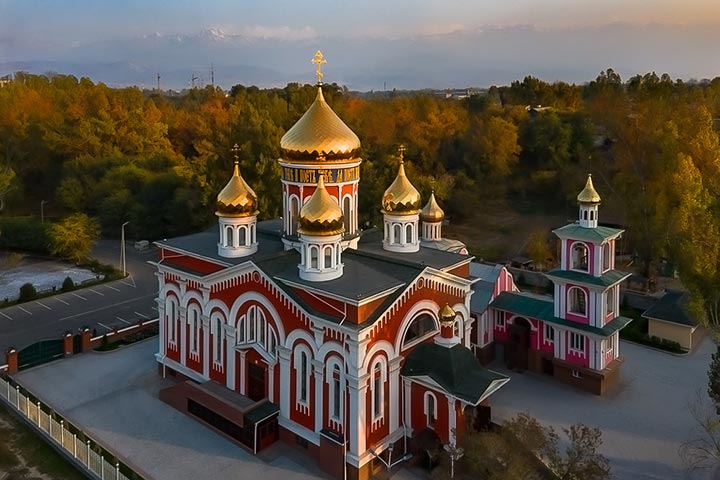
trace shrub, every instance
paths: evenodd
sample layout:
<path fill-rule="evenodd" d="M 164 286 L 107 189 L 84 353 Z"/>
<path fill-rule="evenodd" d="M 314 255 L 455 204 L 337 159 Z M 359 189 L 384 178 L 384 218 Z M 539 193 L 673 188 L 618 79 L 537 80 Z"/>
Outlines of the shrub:
<path fill-rule="evenodd" d="M 67 276 L 64 280 L 62 284 L 61 291 L 66 292 L 72 291 L 75 287 L 75 285 L 71 277 Z"/>
<path fill-rule="evenodd" d="M 44 224 L 38 219 L 34 217 L 6 217 L 0 219 L 0 248 L 9 249 L 13 249 L 43 253 L 48 253 L 48 240 L 47 227 L 49 223 Z"/>
<path fill-rule="evenodd" d="M 19 302 L 23 302 L 35 299 L 38 297 L 37 291 L 33 284 L 27 283 L 20 287 L 20 291 Z"/>

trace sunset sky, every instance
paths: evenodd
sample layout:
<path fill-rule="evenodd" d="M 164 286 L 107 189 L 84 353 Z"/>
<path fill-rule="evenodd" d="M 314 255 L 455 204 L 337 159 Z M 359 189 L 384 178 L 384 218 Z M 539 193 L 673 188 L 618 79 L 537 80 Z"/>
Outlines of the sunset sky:
<path fill-rule="evenodd" d="M 720 5 L 717 0 L 459 0 L 451 1 L 411 0 L 329 0 L 289 1 L 233 0 L 211 1 L 185 0 L 0 0 L 0 67 L 35 69 L 24 62 L 59 62 L 36 68 L 62 69 L 70 61 L 81 75 L 98 62 L 131 62 L 138 68 L 174 70 L 207 68 L 203 63 L 230 66 L 234 63 L 283 71 L 290 78 L 305 67 L 307 52 L 318 46 L 333 52 L 339 79 L 362 87 L 378 84 L 379 79 L 359 79 L 354 67 L 407 62 L 423 63 L 420 53 L 445 49 L 455 51 L 459 69 L 473 51 L 472 43 L 492 42 L 492 52 L 478 58 L 487 69 L 507 71 L 507 78 L 521 73 L 520 65 L 507 66 L 510 59 L 548 78 L 586 79 L 589 74 L 612 65 L 629 72 L 655 69 L 686 77 L 714 76 L 720 73 L 715 46 L 720 40 Z M 182 46 L 161 44 L 157 39 L 185 41 Z M 432 83 L 438 80 L 419 72 L 418 76 Z M 499 74 L 480 83 L 506 79 Z M 262 83 L 281 83 L 286 77 L 278 78 Z M 454 83 L 468 81 L 460 73 Z M 257 48 L 242 50 L 250 41 Z M 451 68 L 456 64 L 448 60 L 444 67 Z M 563 50 L 577 44 L 575 51 Z M 479 78 L 475 72 L 467 78 Z M 136 81 L 117 79 L 119 83 Z M 629 52 L 618 45 L 631 47 Z"/>

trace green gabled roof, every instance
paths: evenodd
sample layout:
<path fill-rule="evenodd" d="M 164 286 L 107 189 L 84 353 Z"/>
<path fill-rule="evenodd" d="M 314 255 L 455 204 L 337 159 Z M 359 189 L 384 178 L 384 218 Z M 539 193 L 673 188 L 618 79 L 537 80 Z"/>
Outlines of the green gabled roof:
<path fill-rule="evenodd" d="M 576 223 L 564 226 L 552 231 L 560 238 L 569 238 L 599 243 L 622 234 L 625 230 L 602 226 L 591 228 L 585 228 Z"/>
<path fill-rule="evenodd" d="M 509 378 L 501 374 L 483 368 L 471 350 L 459 344 L 449 347 L 438 345 L 434 343 L 422 343 L 414 348 L 407 357 L 402 367 L 401 374 L 405 377 L 429 377 L 447 393 L 474 406 L 507 382 Z"/>
<path fill-rule="evenodd" d="M 630 318 L 619 316 L 602 327 L 596 327 L 557 317 L 554 314 L 554 307 L 552 298 L 521 292 L 501 292 L 491 303 L 492 307 L 519 315 L 538 319 L 548 323 L 576 330 L 603 337 L 607 337 L 628 325 L 633 320 Z"/>
<path fill-rule="evenodd" d="M 582 272 L 556 269 L 548 272 L 545 275 L 550 278 L 556 278 L 566 280 L 575 283 L 579 283 L 603 287 L 607 287 L 615 284 L 625 279 L 631 275 L 630 273 L 618 270 L 611 270 L 598 277 Z"/>

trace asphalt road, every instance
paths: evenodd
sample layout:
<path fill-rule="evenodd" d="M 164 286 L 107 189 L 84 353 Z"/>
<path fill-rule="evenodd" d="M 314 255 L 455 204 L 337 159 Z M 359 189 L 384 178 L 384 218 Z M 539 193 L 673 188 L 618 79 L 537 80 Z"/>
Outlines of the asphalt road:
<path fill-rule="evenodd" d="M 133 324 L 141 319 L 157 318 L 157 313 L 155 299 L 157 295 L 157 280 L 154 274 L 155 269 L 146 262 L 156 259 L 157 251 L 152 249 L 145 252 L 137 252 L 129 242 L 126 249 L 128 278 L 56 295 L 38 300 L 0 309 L 0 364 L 4 363 L 3 353 L 11 346 L 20 349 L 39 340 L 59 337 L 67 331 L 75 332 L 82 327 L 93 328 L 98 335 Z M 115 240 L 101 240 L 93 251 L 94 257 L 105 263 L 119 265 L 120 253 L 120 242 Z"/>

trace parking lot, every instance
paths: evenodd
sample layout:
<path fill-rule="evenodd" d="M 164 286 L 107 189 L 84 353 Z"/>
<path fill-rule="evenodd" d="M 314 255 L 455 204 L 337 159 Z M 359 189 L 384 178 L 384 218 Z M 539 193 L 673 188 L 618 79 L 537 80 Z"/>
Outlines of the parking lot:
<path fill-rule="evenodd" d="M 549 377 L 531 373 L 520 374 L 509 371 L 496 362 L 491 367 L 511 377 L 511 382 L 492 397 L 493 413 L 496 421 L 508 418 L 520 412 L 527 412 L 545 424 L 553 426 L 560 434 L 562 428 L 578 422 L 602 429 L 604 442 L 601 451 L 610 461 L 614 478 L 621 480 L 673 480 L 685 478 L 701 479 L 710 477 L 709 472 L 687 476 L 678 452 L 681 445 L 698 434 L 697 426 L 688 409 L 700 397 L 707 402 L 707 370 L 714 345 L 707 336 L 693 353 L 685 356 L 676 356 L 621 341 L 620 353 L 625 357 L 619 386 L 604 396 L 599 397 L 560 383 Z"/>

